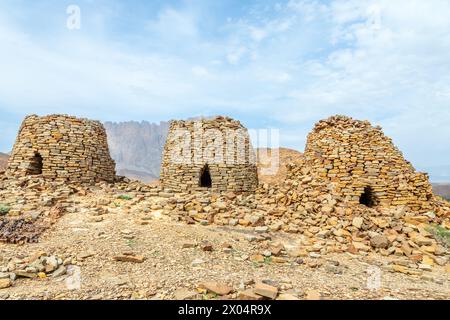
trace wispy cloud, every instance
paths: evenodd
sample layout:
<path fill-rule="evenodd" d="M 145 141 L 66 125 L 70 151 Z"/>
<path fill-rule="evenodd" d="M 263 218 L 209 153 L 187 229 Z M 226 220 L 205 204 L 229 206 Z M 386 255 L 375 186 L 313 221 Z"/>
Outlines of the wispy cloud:
<path fill-rule="evenodd" d="M 203 114 L 228 114 L 239 118 L 250 127 L 276 126 L 281 128 L 282 144 L 302 150 L 306 135 L 315 121 L 333 114 L 340 113 L 371 120 L 383 126 L 412 162 L 420 166 L 445 164 L 450 155 L 450 128 L 447 124 L 450 118 L 450 3 L 445 0 L 353 0 L 331 1 L 298 0 L 270 2 L 249 1 L 243 5 L 241 1 L 215 2 L 165 1 L 148 3 L 80 0 L 79 5 L 82 11 L 82 29 L 71 32 L 65 28 L 65 5 L 46 0 L 30 4 L 24 1 L 0 3 L 0 120 L 1 134 L 0 149 L 8 150 L 14 141 L 14 128 L 18 127 L 23 116 L 29 113 L 68 113 L 103 120 L 145 119 L 154 121 Z"/>

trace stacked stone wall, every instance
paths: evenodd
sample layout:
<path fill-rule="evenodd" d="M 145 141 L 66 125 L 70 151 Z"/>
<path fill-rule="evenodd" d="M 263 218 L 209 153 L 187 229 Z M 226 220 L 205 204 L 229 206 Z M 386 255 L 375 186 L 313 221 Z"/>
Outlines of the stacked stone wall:
<path fill-rule="evenodd" d="M 332 183 L 335 192 L 342 195 L 347 202 L 355 204 L 360 203 L 363 197 L 370 196 L 372 206 L 393 207 L 406 205 L 415 211 L 426 211 L 431 209 L 429 200 L 433 197 L 431 184 L 429 183 L 427 174 L 417 172 L 411 164 L 404 159 L 403 155 L 390 139 L 384 135 L 380 127 L 374 127 L 367 121 L 360 121 L 344 116 L 335 116 L 318 122 L 308 137 L 304 155 L 305 166 L 310 168 L 312 176 L 321 178 Z"/>
<path fill-rule="evenodd" d="M 85 183 L 92 183 L 98 181 L 114 182 L 115 174 L 115 163 L 110 156 L 105 129 L 100 122 L 77 118 L 65 115 L 52 115 L 41 117 L 32 115 L 25 118 L 20 128 L 19 133 L 9 160 L 6 175 L 11 177 L 18 176 L 41 176 L 46 179 Z"/>
<path fill-rule="evenodd" d="M 251 145 L 248 131 L 242 126 L 240 122 L 226 117 L 214 117 L 216 118 L 187 121 L 172 121 L 164 150 L 161 171 L 161 182 L 164 187 L 179 192 L 191 192 L 209 189 L 216 192 L 232 191 L 237 192 L 253 191 L 257 187 L 258 182 L 254 151 Z M 207 187 L 202 185 L 201 181 L 206 169 L 211 179 L 211 186 Z"/>

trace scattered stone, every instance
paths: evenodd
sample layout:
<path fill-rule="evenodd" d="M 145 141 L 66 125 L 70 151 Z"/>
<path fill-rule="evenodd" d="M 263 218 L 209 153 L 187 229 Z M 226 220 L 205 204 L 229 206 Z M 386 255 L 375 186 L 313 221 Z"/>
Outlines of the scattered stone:
<path fill-rule="evenodd" d="M 119 255 L 112 258 L 116 261 L 125 262 L 139 263 L 143 263 L 145 261 L 145 257 L 141 256 L 135 256 L 123 255 Z"/>
<path fill-rule="evenodd" d="M 96 216 L 92 218 L 92 221 L 98 223 L 98 222 L 102 222 L 104 219 L 104 218 L 100 216 Z"/>
<path fill-rule="evenodd" d="M 210 242 L 206 241 L 204 241 L 200 244 L 200 248 L 204 251 L 209 252 L 213 251 L 213 246 Z"/>
<path fill-rule="evenodd" d="M 300 300 L 297 296 L 287 293 L 282 293 L 278 296 L 277 300 Z"/>
<path fill-rule="evenodd" d="M 198 296 L 198 293 L 187 289 L 185 288 L 179 288 L 181 289 L 177 289 L 174 293 L 174 296 L 176 300 L 191 300 Z"/>
<path fill-rule="evenodd" d="M 8 278 L 10 277 L 6 278 L 0 279 L 0 289 L 4 289 L 8 288 L 12 286 L 12 281 Z"/>
<path fill-rule="evenodd" d="M 48 273 L 52 272 L 58 268 L 59 264 L 57 259 L 55 256 L 51 256 L 46 258 L 45 259 L 45 272 Z"/>
<path fill-rule="evenodd" d="M 364 221 L 362 217 L 355 217 L 352 222 L 352 225 L 357 228 L 360 229 L 361 229 L 362 225 Z"/>
<path fill-rule="evenodd" d="M 284 246 L 281 244 L 276 244 L 278 245 L 274 245 L 270 247 L 270 250 L 273 256 L 277 256 L 281 254 L 281 253 L 284 249 Z"/>
<path fill-rule="evenodd" d="M 418 267 L 421 270 L 428 271 L 432 271 L 432 267 L 429 265 L 423 264 L 419 264 Z"/>
<path fill-rule="evenodd" d="M 256 284 L 254 290 L 255 293 L 261 296 L 266 297 L 271 299 L 275 299 L 277 297 L 278 293 L 278 288 L 261 282 L 257 283 Z"/>
<path fill-rule="evenodd" d="M 375 248 L 382 248 L 384 249 L 388 247 L 390 243 L 387 237 L 382 235 L 378 235 L 373 237 L 372 237 L 370 241 L 371 246 Z"/>
<path fill-rule="evenodd" d="M 227 285 L 216 282 L 205 282 L 200 285 L 200 288 L 203 288 L 209 291 L 210 292 L 217 294 L 221 296 L 227 295 L 233 291 L 233 288 Z"/>
<path fill-rule="evenodd" d="M 370 249 L 370 247 L 361 242 L 353 242 L 352 244 L 356 250 L 367 251 L 371 250 Z"/>
<path fill-rule="evenodd" d="M 293 249 L 288 249 L 287 252 L 290 257 L 298 258 L 299 257 L 306 257 L 308 256 L 308 252 L 304 249 L 298 248 L 291 248 Z"/>
<path fill-rule="evenodd" d="M 196 242 L 184 242 L 182 245 L 182 247 L 183 249 L 188 248 L 194 248 L 198 245 L 197 244 Z"/>
<path fill-rule="evenodd" d="M 81 253 L 78 257 L 80 260 L 84 260 L 90 257 L 94 256 L 95 253 L 93 252 L 85 252 Z"/>
<path fill-rule="evenodd" d="M 274 256 L 276 257 L 272 257 L 272 262 L 277 263 L 285 263 L 288 261 L 284 258 L 282 257 L 278 257 Z"/>
<path fill-rule="evenodd" d="M 264 256 L 260 255 L 261 254 L 258 254 L 250 256 L 249 260 L 252 262 L 259 263 L 264 263 L 265 261 L 265 260 Z"/>
<path fill-rule="evenodd" d="M 269 228 L 266 226 L 258 226 L 260 227 L 255 227 L 255 232 L 262 234 L 267 232 Z"/>
<path fill-rule="evenodd" d="M 315 290 L 310 290 L 306 291 L 306 300 L 321 300 L 322 298 L 321 293 L 319 291 Z"/>
<path fill-rule="evenodd" d="M 59 277 L 65 275 L 67 270 L 65 266 L 60 266 L 59 268 L 52 273 L 52 277 Z"/>
<path fill-rule="evenodd" d="M 45 251 L 37 251 L 28 258 L 28 263 L 30 263 L 30 264 L 34 262 L 40 258 L 45 256 L 49 256 L 48 255 Z"/>
<path fill-rule="evenodd" d="M 226 242 L 224 243 L 222 243 L 221 247 L 223 248 L 227 248 L 232 249 L 233 247 L 230 243 Z"/>
<path fill-rule="evenodd" d="M 342 268 L 338 267 L 340 266 L 331 265 L 333 264 L 329 264 L 325 266 L 325 270 L 331 273 L 336 274 L 342 274 L 343 272 Z"/>
<path fill-rule="evenodd" d="M 407 267 L 399 265 L 392 265 L 392 270 L 396 272 L 407 274 L 409 273 L 409 271 Z"/>
<path fill-rule="evenodd" d="M 434 264 L 434 260 L 428 256 L 426 255 L 424 255 L 422 259 L 422 264 L 425 265 L 432 267 Z"/>
<path fill-rule="evenodd" d="M 37 276 L 37 274 L 35 273 L 27 272 L 23 270 L 15 270 L 14 272 L 17 277 L 30 278 L 36 278 Z"/>
<path fill-rule="evenodd" d="M 310 261 L 307 263 L 308 267 L 312 268 L 314 268 L 312 269 L 321 267 L 323 263 L 319 259 L 315 259 L 311 261 Z"/>
<path fill-rule="evenodd" d="M 192 265 L 193 266 L 195 267 L 205 263 L 205 261 L 199 258 L 197 258 L 193 260 Z"/>
<path fill-rule="evenodd" d="M 239 293 L 239 298 L 242 300 L 262 300 L 263 298 L 264 297 L 260 295 L 255 293 L 254 289 L 248 289 Z"/>
<path fill-rule="evenodd" d="M 262 252 L 262 255 L 265 257 L 271 257 L 272 254 L 270 250 L 266 250 Z"/>

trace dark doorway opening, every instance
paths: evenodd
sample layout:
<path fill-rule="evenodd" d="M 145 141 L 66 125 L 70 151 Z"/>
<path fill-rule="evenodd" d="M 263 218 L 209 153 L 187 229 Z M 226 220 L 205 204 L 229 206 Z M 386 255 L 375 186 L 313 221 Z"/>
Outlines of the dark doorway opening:
<path fill-rule="evenodd" d="M 208 165 L 206 165 L 202 168 L 200 176 L 200 187 L 212 188 L 212 182 L 210 173 Z"/>
<path fill-rule="evenodd" d="M 363 194 L 360 196 L 360 200 L 359 203 L 368 207 L 372 207 L 376 205 L 375 197 L 373 193 L 373 191 L 371 187 L 365 187 L 364 190 Z"/>
<path fill-rule="evenodd" d="M 42 174 L 43 165 L 43 161 L 42 157 L 39 153 L 35 153 L 35 154 L 30 160 L 30 164 L 27 171 L 27 175 L 38 175 Z"/>

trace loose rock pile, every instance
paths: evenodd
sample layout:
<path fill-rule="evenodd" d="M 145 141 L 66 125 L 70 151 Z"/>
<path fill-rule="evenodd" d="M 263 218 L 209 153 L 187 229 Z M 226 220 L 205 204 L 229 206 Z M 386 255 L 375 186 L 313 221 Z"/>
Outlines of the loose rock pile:
<path fill-rule="evenodd" d="M 279 284 L 269 280 L 261 281 L 256 283 L 251 280 L 241 284 L 242 288 L 238 294 L 231 294 L 235 291 L 233 287 L 223 283 L 213 282 L 215 281 L 200 283 L 198 290 L 200 294 L 213 295 L 230 297 L 237 296 L 237 298 L 244 300 L 272 300 L 276 299 L 281 300 L 300 300 L 297 296 L 291 294 L 285 293 L 280 294 L 279 289 Z M 176 294 L 180 300 L 192 299 L 199 295 L 195 292 L 183 292 L 184 290 L 176 293 Z"/>
<path fill-rule="evenodd" d="M 188 223 L 210 224 L 253 227 L 256 232 L 280 231 L 303 234 L 306 238 L 302 255 L 308 256 L 309 252 L 318 252 L 322 254 L 333 252 L 367 253 L 376 251 L 384 255 L 407 256 L 419 263 L 426 256 L 431 256 L 437 264 L 445 264 L 448 258 L 448 252 L 444 245 L 437 242 L 428 229 L 434 224 L 448 229 L 450 225 L 449 215 L 450 211 L 449 203 L 435 198 L 431 203 L 435 210 L 422 214 L 412 211 L 404 205 L 396 208 L 369 208 L 363 205 L 354 205 L 347 202 L 324 180 L 312 180 L 302 165 L 290 165 L 291 177 L 296 173 L 298 177 L 275 186 L 262 185 L 255 194 L 240 194 L 228 193 L 221 196 L 205 193 L 193 195 L 176 195 L 172 198 L 160 201 L 161 207 L 169 214 Z"/>
<path fill-rule="evenodd" d="M 61 182 L 48 181 L 40 177 L 31 178 L 27 177 L 19 177 L 15 179 L 0 178 L 0 205 L 6 209 L 3 215 L 0 215 L 0 242 L 15 243 L 37 242 L 40 234 L 53 224 L 67 210 L 72 210 L 72 203 L 68 198 L 79 190 L 75 187 Z"/>
<path fill-rule="evenodd" d="M 13 285 L 17 278 L 25 278 L 32 279 L 37 278 L 58 277 L 64 275 L 66 272 L 66 268 L 62 259 L 52 255 L 48 255 L 44 252 L 38 252 L 33 255 L 25 259 L 15 258 L 8 262 L 6 266 L 0 266 L 0 289 L 4 289 Z"/>

